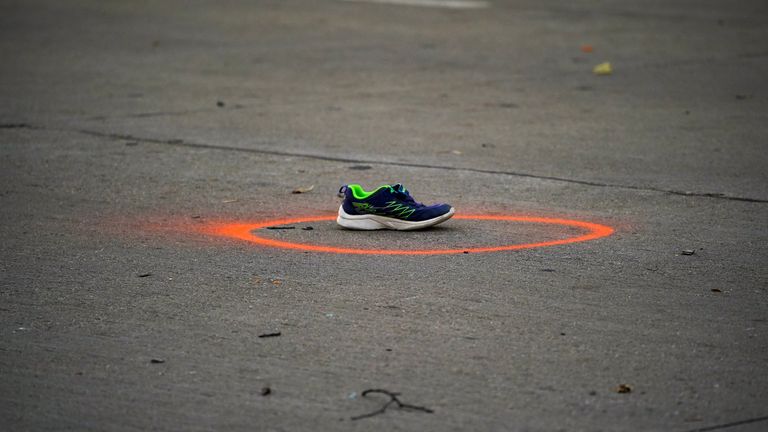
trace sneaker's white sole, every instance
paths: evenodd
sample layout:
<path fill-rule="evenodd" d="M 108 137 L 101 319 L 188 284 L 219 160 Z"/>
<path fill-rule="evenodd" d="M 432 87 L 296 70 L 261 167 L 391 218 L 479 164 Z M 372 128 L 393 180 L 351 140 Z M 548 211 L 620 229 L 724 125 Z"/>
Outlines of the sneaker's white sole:
<path fill-rule="evenodd" d="M 454 207 L 447 213 L 431 219 L 420 221 L 408 221 L 374 215 L 352 215 L 348 214 L 343 210 L 343 206 L 340 206 L 337 219 L 337 223 L 344 228 L 359 230 L 378 230 L 382 229 L 403 230 L 414 230 L 421 229 L 439 224 L 447 220 L 453 216 L 455 212 Z"/>

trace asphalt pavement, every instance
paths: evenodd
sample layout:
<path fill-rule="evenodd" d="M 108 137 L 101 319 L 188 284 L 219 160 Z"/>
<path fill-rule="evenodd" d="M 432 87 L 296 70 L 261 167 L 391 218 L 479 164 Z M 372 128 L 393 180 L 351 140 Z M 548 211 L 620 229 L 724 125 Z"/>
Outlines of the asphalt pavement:
<path fill-rule="evenodd" d="M 2 1 L 0 10 L 0 429 L 12 431 L 72 430 L 445 431 L 762 431 L 768 429 L 768 10 L 765 1 L 638 1 L 269 0 L 209 2 Z M 458 216 L 435 228 L 416 232 L 345 231 L 333 223 L 340 185 L 353 182 L 370 188 L 386 183 L 403 182 L 418 201 L 452 203 Z M 612 74 L 595 75 L 594 66 L 610 61 Z M 246 226 L 245 238 L 226 235 L 233 226 Z M 609 228 L 597 237 L 585 223 Z"/>

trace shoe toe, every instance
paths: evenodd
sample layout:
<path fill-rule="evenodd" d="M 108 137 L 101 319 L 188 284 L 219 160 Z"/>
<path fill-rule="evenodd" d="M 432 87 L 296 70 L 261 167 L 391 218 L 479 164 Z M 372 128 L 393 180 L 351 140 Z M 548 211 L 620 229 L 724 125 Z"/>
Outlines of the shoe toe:
<path fill-rule="evenodd" d="M 451 211 L 451 206 L 447 204 L 438 204 L 423 208 L 419 215 L 419 220 L 426 220 L 435 218 L 443 215 Z"/>

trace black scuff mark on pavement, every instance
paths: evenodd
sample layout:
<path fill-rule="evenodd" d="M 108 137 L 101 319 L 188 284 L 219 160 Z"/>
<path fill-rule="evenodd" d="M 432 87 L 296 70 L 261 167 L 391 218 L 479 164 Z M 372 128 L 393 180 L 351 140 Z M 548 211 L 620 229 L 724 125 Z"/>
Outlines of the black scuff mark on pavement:
<path fill-rule="evenodd" d="M 277 337 L 281 336 L 281 332 L 273 332 L 269 333 L 266 333 L 258 335 L 258 338 L 268 338 Z"/>
<path fill-rule="evenodd" d="M 27 123 L 19 122 L 15 123 L 0 123 L 0 129 L 30 129 L 34 130 L 41 129 L 43 128 L 36 127 L 31 125 Z"/>

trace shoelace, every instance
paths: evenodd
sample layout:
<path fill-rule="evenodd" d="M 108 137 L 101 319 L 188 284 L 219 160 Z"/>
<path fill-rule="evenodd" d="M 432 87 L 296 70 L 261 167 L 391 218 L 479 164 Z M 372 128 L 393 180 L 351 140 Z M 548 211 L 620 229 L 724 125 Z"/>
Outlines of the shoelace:
<path fill-rule="evenodd" d="M 405 203 L 412 205 L 415 207 L 424 207 L 424 205 L 415 201 L 414 199 L 407 190 L 402 184 L 396 184 L 391 186 L 392 192 Z"/>
<path fill-rule="evenodd" d="M 396 184 L 390 186 L 390 191 L 394 194 L 404 202 L 410 204 L 415 207 L 419 208 L 425 206 L 421 203 L 417 203 L 407 190 L 402 184 Z M 348 188 L 347 184 L 340 187 L 337 195 L 339 197 L 343 199 Z"/>

